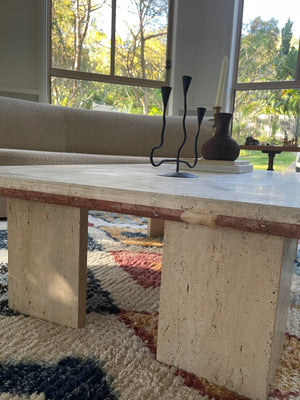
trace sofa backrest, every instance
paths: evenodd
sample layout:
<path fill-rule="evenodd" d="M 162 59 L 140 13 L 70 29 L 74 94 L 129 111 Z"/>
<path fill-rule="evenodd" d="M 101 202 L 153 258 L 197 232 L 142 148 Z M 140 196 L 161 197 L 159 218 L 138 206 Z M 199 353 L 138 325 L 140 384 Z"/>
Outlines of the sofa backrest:
<path fill-rule="evenodd" d="M 62 109 L 52 110 L 49 105 L 5 97 L 0 97 L 0 148 L 9 148 L 31 150 L 39 150 L 64 151 L 66 145 L 65 124 L 65 120 Z"/>
<path fill-rule="evenodd" d="M 152 116 L 136 115 L 112 112 L 76 109 L 15 99 L 0 97 L 0 148 L 6 148 L 96 154 L 134 155 L 139 156 L 149 156 L 152 148 L 160 143 L 160 138 L 162 126 L 162 116 Z M 182 117 L 168 115 L 165 133 L 165 142 L 163 148 L 154 155 L 161 157 L 176 157 L 178 146 L 182 143 L 183 137 Z M 187 141 L 182 151 L 182 157 L 192 157 L 194 153 L 194 140 L 197 129 L 197 117 L 186 117 Z M 212 135 L 213 131 L 211 119 L 205 118 L 202 124 L 198 143 L 199 155 L 201 150 L 202 143 Z"/>

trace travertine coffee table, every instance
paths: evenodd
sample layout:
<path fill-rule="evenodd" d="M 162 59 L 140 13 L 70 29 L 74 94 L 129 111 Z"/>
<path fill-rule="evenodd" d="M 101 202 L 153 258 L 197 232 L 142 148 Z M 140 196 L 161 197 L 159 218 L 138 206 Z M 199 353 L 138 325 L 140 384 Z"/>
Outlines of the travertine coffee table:
<path fill-rule="evenodd" d="M 263 171 L 237 175 L 200 173 L 198 178 L 183 179 L 158 176 L 161 172 L 174 168 L 168 167 L 156 169 L 147 165 L 78 165 L 74 166 L 25 166 L 0 168 L 0 195 L 8 197 L 9 306 L 26 314 L 76 328 L 85 323 L 86 289 L 87 209 L 95 209 L 158 218 L 166 221 L 159 320 L 157 359 L 179 367 L 253 399 L 265 399 L 281 351 L 286 324 L 292 271 L 300 229 L 300 174 Z"/>

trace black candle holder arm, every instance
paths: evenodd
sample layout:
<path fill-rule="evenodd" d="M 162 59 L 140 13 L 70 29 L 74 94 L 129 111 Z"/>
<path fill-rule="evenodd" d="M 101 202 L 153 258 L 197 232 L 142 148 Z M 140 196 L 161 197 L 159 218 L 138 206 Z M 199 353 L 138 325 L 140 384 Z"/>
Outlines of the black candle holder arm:
<path fill-rule="evenodd" d="M 191 168 L 193 168 L 196 166 L 198 158 L 198 139 L 199 137 L 201 124 L 205 114 L 206 110 L 206 108 L 202 107 L 198 107 L 197 110 L 198 124 L 198 128 L 195 139 L 195 155 L 194 162 L 191 166 L 188 162 L 188 166 Z"/>
<path fill-rule="evenodd" d="M 186 127 L 185 120 L 186 122 L 187 106 L 187 94 L 192 78 L 189 76 L 183 76 L 182 79 L 183 86 L 184 100 L 184 106 L 183 125 L 183 133 L 184 135 L 183 140 L 181 144 L 178 149 L 176 158 L 177 162 L 176 168 L 176 172 L 179 172 L 180 156 L 181 151 L 184 146 L 186 142 L 187 136 Z"/>
<path fill-rule="evenodd" d="M 169 98 L 171 91 L 171 87 L 166 86 L 162 86 L 161 89 L 162 96 L 163 102 L 163 124 L 161 134 L 161 140 L 159 145 L 152 148 L 150 156 L 150 161 L 153 166 L 157 167 L 161 165 L 162 163 L 166 161 L 167 160 L 163 160 L 157 163 L 155 163 L 153 159 L 154 153 L 154 152 L 162 147 L 164 143 L 164 135 L 166 124 L 166 111 Z"/>
<path fill-rule="evenodd" d="M 194 160 L 193 164 L 191 164 L 187 161 L 176 158 L 177 159 L 171 160 L 174 161 L 187 165 L 191 169 L 195 167 L 197 163 L 198 157 L 198 139 L 199 137 L 201 124 L 205 114 L 207 108 L 199 107 L 197 109 L 198 125 L 198 127 L 197 132 L 195 138 L 194 149 L 195 153 Z"/>
<path fill-rule="evenodd" d="M 176 163 L 176 173 L 172 174 L 167 174 L 167 176 L 189 177 L 193 176 L 191 174 L 183 173 L 179 173 L 179 168 L 180 164 L 185 164 L 190 168 L 194 168 L 197 162 L 198 158 L 198 141 L 200 130 L 201 125 L 204 115 L 206 111 L 206 108 L 200 107 L 197 108 L 198 126 L 197 132 L 195 138 L 194 149 L 195 151 L 194 162 L 191 164 L 187 161 L 180 159 L 180 155 L 181 151 L 185 144 L 187 139 L 186 123 L 187 107 L 187 94 L 192 78 L 189 76 L 183 76 L 182 79 L 183 84 L 184 100 L 183 130 L 183 139 L 178 149 L 176 158 L 172 158 L 164 159 L 159 162 L 155 163 L 153 159 L 154 155 L 154 152 L 162 147 L 164 143 L 164 135 L 166 124 L 166 110 L 171 88 L 166 86 L 165 87 L 161 87 L 161 91 L 163 100 L 163 125 L 161 133 L 161 140 L 159 145 L 152 148 L 150 156 L 150 161 L 153 166 L 157 167 L 165 163 Z"/>

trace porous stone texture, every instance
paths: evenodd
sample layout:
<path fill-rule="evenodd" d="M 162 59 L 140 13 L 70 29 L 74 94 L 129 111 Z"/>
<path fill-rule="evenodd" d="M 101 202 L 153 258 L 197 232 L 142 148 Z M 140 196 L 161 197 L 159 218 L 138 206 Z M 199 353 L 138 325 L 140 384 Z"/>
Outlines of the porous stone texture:
<path fill-rule="evenodd" d="M 8 237 L 9 287 L 8 291 L 9 305 L 12 309 L 25 314 L 75 328 L 81 327 L 85 323 L 86 305 L 86 279 L 87 247 L 87 210 L 78 208 L 16 199 L 8 199 Z"/>
<path fill-rule="evenodd" d="M 160 303 L 157 359 L 165 363 L 171 364 L 251 398 L 262 400 L 266 398 L 272 377 L 281 352 L 286 324 L 293 263 L 296 254 L 297 240 L 255 233 L 239 232 L 231 229 L 201 226 L 166 221 Z"/>

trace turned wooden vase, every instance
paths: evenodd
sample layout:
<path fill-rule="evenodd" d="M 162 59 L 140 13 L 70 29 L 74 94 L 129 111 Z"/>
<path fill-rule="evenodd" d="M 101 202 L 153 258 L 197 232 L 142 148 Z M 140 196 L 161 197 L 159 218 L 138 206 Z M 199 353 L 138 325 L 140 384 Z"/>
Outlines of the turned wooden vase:
<path fill-rule="evenodd" d="M 215 120 L 216 126 L 214 135 L 203 144 L 201 152 L 202 156 L 206 159 L 213 160 L 218 160 L 233 161 L 237 159 L 240 152 L 240 148 L 238 144 L 231 136 L 229 131 L 229 127 L 232 116 L 232 113 L 216 113 L 215 116 Z"/>

